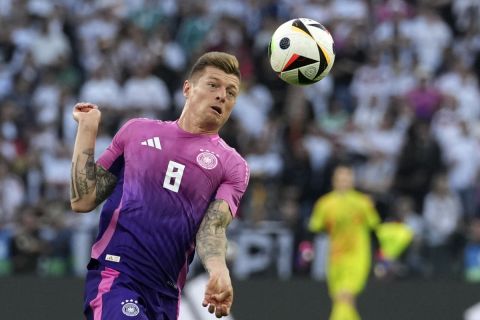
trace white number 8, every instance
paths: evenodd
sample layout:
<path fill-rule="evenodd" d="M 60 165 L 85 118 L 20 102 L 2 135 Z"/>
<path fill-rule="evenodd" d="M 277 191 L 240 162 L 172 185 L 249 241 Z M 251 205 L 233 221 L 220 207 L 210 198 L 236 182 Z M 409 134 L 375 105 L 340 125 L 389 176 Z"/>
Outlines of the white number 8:
<path fill-rule="evenodd" d="M 185 167 L 185 165 L 178 163 L 174 161 L 169 161 L 168 167 L 166 173 L 163 185 L 163 187 L 174 192 L 178 192 L 184 171 Z"/>

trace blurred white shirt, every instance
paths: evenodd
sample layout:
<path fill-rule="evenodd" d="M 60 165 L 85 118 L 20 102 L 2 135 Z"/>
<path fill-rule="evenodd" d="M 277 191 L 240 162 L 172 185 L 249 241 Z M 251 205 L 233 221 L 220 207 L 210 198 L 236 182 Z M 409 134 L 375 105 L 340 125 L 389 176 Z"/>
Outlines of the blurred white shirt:
<path fill-rule="evenodd" d="M 84 83 L 81 89 L 80 94 L 80 101 L 86 101 L 97 104 L 103 106 L 117 109 L 121 109 L 123 105 L 122 93 L 120 85 L 113 79 L 109 78 L 102 79 L 91 79 Z"/>
<path fill-rule="evenodd" d="M 459 198 L 453 193 L 446 197 L 441 197 L 431 192 L 425 197 L 423 215 L 425 223 L 425 229 L 427 233 L 426 238 L 429 245 L 436 246 L 444 244 L 456 229 L 461 216 L 461 204 Z"/>
<path fill-rule="evenodd" d="M 170 93 L 164 81 L 158 77 L 152 75 L 144 78 L 133 77 L 127 80 L 123 89 L 123 97 L 125 106 L 129 108 L 138 108 L 146 110 L 165 110 L 170 107 L 171 99 Z"/>

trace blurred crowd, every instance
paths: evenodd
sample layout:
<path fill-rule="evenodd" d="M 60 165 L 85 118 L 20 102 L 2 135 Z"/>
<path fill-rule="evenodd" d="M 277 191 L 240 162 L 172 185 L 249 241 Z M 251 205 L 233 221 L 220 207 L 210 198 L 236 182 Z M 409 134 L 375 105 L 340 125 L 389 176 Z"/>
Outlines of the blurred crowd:
<path fill-rule="evenodd" d="M 74 215 L 69 208 L 70 165 L 76 127 L 71 115 L 73 105 L 80 100 L 98 104 L 102 112 L 102 123 L 97 143 L 96 157 L 104 150 L 121 124 L 131 117 L 152 117 L 167 120 L 176 120 L 183 105 L 182 85 L 190 64 L 200 54 L 211 49 L 236 54 L 241 64 L 243 87 L 230 121 L 220 135 L 245 157 L 251 169 L 251 181 L 233 228 L 261 226 L 262 222 L 275 221 L 291 229 L 297 245 L 309 237 L 306 226 L 315 200 L 330 189 L 330 173 L 335 163 L 347 159 L 354 164 L 358 189 L 371 195 L 383 219 L 403 221 L 415 231 L 414 242 L 403 258 L 402 276 L 435 277 L 460 277 L 480 282 L 480 2 L 476 0 L 202 0 L 0 0 L 0 274 L 35 274 L 48 275 L 83 274 L 91 243 L 95 237 L 98 214 Z M 335 40 L 336 60 L 330 75 L 316 84 L 305 87 L 285 85 L 270 68 L 266 47 L 276 27 L 293 17 L 307 17 L 325 24 Z M 292 261 L 296 273 L 306 272 L 300 253 Z"/>

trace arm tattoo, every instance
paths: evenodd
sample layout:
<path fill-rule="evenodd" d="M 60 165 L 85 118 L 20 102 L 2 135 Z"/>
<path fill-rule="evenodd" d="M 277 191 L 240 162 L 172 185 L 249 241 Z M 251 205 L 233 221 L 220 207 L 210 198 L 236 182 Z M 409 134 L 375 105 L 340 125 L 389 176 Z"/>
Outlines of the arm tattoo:
<path fill-rule="evenodd" d="M 112 192 L 116 185 L 117 179 L 115 175 L 106 170 L 100 166 L 95 165 L 96 171 L 96 197 L 95 201 L 97 205 L 103 202 Z"/>
<path fill-rule="evenodd" d="M 76 201 L 80 200 L 80 196 L 77 190 L 77 185 L 75 180 L 76 172 L 76 161 L 72 162 L 71 171 L 70 196 L 72 202 L 76 202 Z"/>
<path fill-rule="evenodd" d="M 71 179 L 71 201 L 75 202 L 79 201 L 87 195 L 96 190 L 95 199 L 95 203 L 98 205 L 106 199 L 114 189 L 117 179 L 113 174 L 95 164 L 94 157 L 94 149 L 85 149 L 72 164 Z M 82 162 L 86 163 L 83 168 L 79 168 L 79 163 L 83 163 Z"/>
<path fill-rule="evenodd" d="M 93 159 L 93 149 L 87 149 L 82 152 L 83 153 L 78 155 L 76 160 L 72 164 L 72 186 L 71 201 L 74 202 L 81 200 L 84 196 L 92 192 L 95 185 L 95 172 L 92 173 L 91 164 L 91 159 Z M 82 169 L 80 163 L 86 163 Z M 88 157 L 85 159 L 85 155 Z"/>
<path fill-rule="evenodd" d="M 227 246 L 226 229 L 232 218 L 230 211 L 220 207 L 224 200 L 218 200 L 211 203 L 204 217 L 197 234 L 197 252 L 203 263 L 212 257 L 225 257 Z"/>
<path fill-rule="evenodd" d="M 95 180 L 95 173 L 96 175 L 94 156 L 94 150 L 92 149 L 88 149 L 83 152 L 83 154 L 87 155 L 87 157 L 85 167 L 86 179 L 89 180 Z"/>

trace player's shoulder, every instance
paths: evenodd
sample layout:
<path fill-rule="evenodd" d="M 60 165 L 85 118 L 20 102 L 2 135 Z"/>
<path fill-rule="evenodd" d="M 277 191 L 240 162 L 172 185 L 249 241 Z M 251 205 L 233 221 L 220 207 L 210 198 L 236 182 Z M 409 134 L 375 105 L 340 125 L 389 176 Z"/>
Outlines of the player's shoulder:
<path fill-rule="evenodd" d="M 222 153 L 226 154 L 230 161 L 241 162 L 246 164 L 244 165 L 247 165 L 246 160 L 239 154 L 237 150 L 229 145 L 221 138 L 219 139 L 218 140 L 218 146 L 222 152 Z"/>
<path fill-rule="evenodd" d="M 221 137 L 218 141 L 218 147 L 221 153 L 225 158 L 224 168 L 226 168 L 226 172 L 233 175 L 239 177 L 243 182 L 244 180 L 245 185 L 248 185 L 250 176 L 250 172 L 248 164 L 246 160 L 238 153 L 236 149 L 228 145 Z"/>
<path fill-rule="evenodd" d="M 150 129 L 154 127 L 157 128 L 164 128 L 166 129 L 173 126 L 171 121 L 164 121 L 156 119 L 146 118 L 133 118 L 128 120 L 122 125 L 121 126 L 120 130 L 128 130 L 129 132 L 132 130 L 144 131 L 146 129 Z"/>
<path fill-rule="evenodd" d="M 128 120 L 121 126 L 124 127 L 135 126 L 139 126 L 149 124 L 159 124 L 163 123 L 163 121 L 154 119 L 146 118 L 133 118 Z"/>
<path fill-rule="evenodd" d="M 336 195 L 335 191 L 331 191 L 322 195 L 318 198 L 318 202 L 336 201 Z"/>
<path fill-rule="evenodd" d="M 366 193 L 356 190 L 352 190 L 352 196 L 359 201 L 366 203 L 371 203 L 372 201 L 372 199 L 370 195 Z"/>
<path fill-rule="evenodd" d="M 369 199 L 371 197 L 368 194 L 362 191 L 354 189 L 354 190 L 351 191 L 353 195 L 359 198 L 365 199 Z"/>

